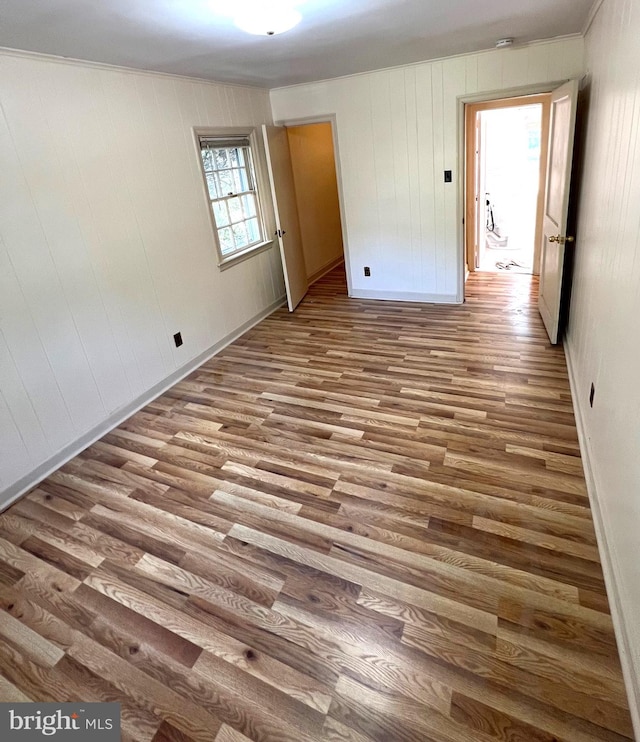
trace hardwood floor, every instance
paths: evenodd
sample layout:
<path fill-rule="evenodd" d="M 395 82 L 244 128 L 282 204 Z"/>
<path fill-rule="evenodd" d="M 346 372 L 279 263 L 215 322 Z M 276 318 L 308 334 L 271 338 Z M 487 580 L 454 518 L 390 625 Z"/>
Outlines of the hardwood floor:
<path fill-rule="evenodd" d="M 315 285 L 293 316 L 282 309 L 49 478 L 0 517 L 0 698 L 6 700 L 117 701 L 122 704 L 123 740 L 166 742 L 405 742 L 620 742 L 633 736 L 584 481 L 562 348 L 549 347 L 536 307 L 531 277 L 472 274 L 464 307 L 347 300 L 340 270 Z"/>

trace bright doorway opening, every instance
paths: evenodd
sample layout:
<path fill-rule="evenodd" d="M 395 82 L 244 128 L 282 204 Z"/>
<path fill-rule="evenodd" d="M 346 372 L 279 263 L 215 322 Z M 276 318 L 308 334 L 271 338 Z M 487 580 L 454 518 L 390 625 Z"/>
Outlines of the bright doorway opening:
<path fill-rule="evenodd" d="M 510 273 L 539 273 L 539 254 L 541 241 L 543 197 L 547 154 L 549 97 L 545 95 L 467 105 L 467 267 L 470 272 L 475 270 Z"/>
<path fill-rule="evenodd" d="M 316 122 L 286 126 L 300 227 L 307 278 L 310 285 L 344 261 L 344 248 L 333 134 L 331 122 Z"/>
<path fill-rule="evenodd" d="M 478 245 L 478 268 L 483 271 L 507 270 L 532 273 L 534 254 L 541 146 L 542 105 L 532 105 L 478 112 L 480 141 L 480 209 Z"/>

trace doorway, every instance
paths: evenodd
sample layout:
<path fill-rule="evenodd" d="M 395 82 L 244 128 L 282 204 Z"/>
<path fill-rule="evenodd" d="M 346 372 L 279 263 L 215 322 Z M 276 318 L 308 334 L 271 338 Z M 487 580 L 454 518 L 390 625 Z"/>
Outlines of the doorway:
<path fill-rule="evenodd" d="M 313 121 L 297 121 L 282 125 L 262 125 L 262 131 L 264 148 L 274 210 L 275 232 L 279 244 L 289 309 L 292 313 L 308 291 L 309 286 L 337 266 L 344 265 L 346 252 L 343 236 L 342 205 L 339 180 L 339 163 L 334 135 L 334 119 L 322 119 Z"/>
<path fill-rule="evenodd" d="M 469 272 L 478 271 L 539 274 L 545 177 L 548 152 L 548 138 L 550 94 L 543 94 L 465 105 L 467 146 L 466 214 L 466 267 Z"/>
<path fill-rule="evenodd" d="M 325 274 L 344 261 L 344 251 L 332 126 L 331 122 L 320 122 L 286 126 L 301 236 L 308 283 L 312 284 Z"/>

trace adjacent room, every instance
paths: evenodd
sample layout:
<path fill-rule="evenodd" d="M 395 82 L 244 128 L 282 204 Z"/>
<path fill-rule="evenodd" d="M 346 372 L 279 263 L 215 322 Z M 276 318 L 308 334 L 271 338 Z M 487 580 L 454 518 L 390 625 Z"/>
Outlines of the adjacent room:
<path fill-rule="evenodd" d="M 3 0 L 0 34 L 0 738 L 12 741 L 26 732 L 141 742 L 481 742 L 501 740 L 596 742 L 640 739 L 640 391 L 640 339 L 634 325 L 640 310 L 640 46 L 640 6 L 620 0 L 515 0 L 456 0 L 442 8 L 420 0 L 207 0 L 113 0 L 103 3 Z"/>
<path fill-rule="evenodd" d="M 474 189 L 472 197 L 476 204 L 474 231 L 475 238 L 473 268 L 482 271 L 508 271 L 512 273 L 539 273 L 534 264 L 539 262 L 536 247 L 539 236 L 539 225 L 542 213 L 540 207 L 546 172 L 546 162 L 542 162 L 543 114 L 548 112 L 543 103 L 525 102 L 522 106 L 507 99 L 474 107 L 475 120 L 472 124 L 476 135 L 473 143 L 476 167 L 467 175 Z M 502 107 L 485 108 L 498 105 Z"/>

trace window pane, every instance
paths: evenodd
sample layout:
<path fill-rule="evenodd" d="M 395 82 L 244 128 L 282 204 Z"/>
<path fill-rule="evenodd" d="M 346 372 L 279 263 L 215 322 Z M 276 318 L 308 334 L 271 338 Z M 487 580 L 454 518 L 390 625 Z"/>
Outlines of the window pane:
<path fill-rule="evenodd" d="M 237 249 L 239 249 L 246 246 L 250 244 L 247 229 L 245 223 L 241 222 L 242 223 L 234 224 L 232 225 L 233 233 Z"/>
<path fill-rule="evenodd" d="M 250 150 L 250 146 L 236 146 L 222 138 L 218 147 L 213 139 L 211 145 L 201 150 L 201 158 L 221 254 L 225 259 L 253 245 L 260 243 L 263 239 L 262 226 L 258 217 L 259 207 Z"/>
<path fill-rule="evenodd" d="M 260 241 L 260 234 L 259 227 L 257 219 L 252 219 L 248 221 L 247 220 L 246 224 L 249 241 L 251 243 L 255 243 Z"/>
<path fill-rule="evenodd" d="M 245 217 L 249 217 L 256 216 L 256 208 L 255 195 L 252 193 L 241 197 L 242 201 Z"/>
<path fill-rule="evenodd" d="M 206 173 L 207 184 L 208 188 L 209 194 L 210 199 L 214 199 L 219 197 L 221 195 L 217 184 L 216 177 L 214 173 Z"/>
<path fill-rule="evenodd" d="M 214 169 L 214 163 L 213 154 L 211 150 L 206 148 L 201 150 L 202 161 L 205 171 L 210 171 Z"/>
<path fill-rule="evenodd" d="M 228 157 L 226 149 L 214 149 L 215 157 L 215 168 L 220 169 L 228 167 Z"/>
<path fill-rule="evenodd" d="M 249 184 L 247 174 L 245 169 L 237 169 L 233 170 L 235 191 L 239 193 L 245 192 L 249 190 Z"/>
<path fill-rule="evenodd" d="M 235 186 L 233 178 L 232 171 L 220 171 L 218 175 L 220 182 L 221 191 L 223 192 L 220 194 L 225 196 L 236 192 Z"/>
<path fill-rule="evenodd" d="M 231 222 L 239 222 L 243 220 L 243 214 L 241 206 L 240 198 L 232 198 L 227 201 Z"/>
<path fill-rule="evenodd" d="M 229 218 L 226 206 L 224 201 L 219 202 L 213 202 L 212 204 L 214 215 L 215 222 L 218 228 L 225 226 L 229 224 Z"/>
<path fill-rule="evenodd" d="M 228 227 L 218 230 L 220 246 L 223 257 L 235 251 L 235 246 L 232 231 L 230 227 Z"/>

